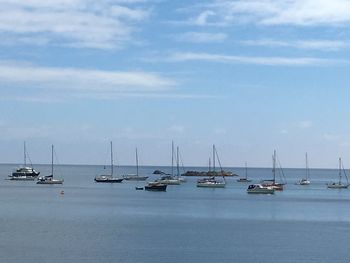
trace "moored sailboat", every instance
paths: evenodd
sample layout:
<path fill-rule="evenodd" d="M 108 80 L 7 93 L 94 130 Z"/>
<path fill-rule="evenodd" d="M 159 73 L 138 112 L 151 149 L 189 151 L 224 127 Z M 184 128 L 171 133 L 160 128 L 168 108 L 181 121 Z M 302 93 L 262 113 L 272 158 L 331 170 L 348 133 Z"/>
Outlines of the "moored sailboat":
<path fill-rule="evenodd" d="M 123 176 L 124 180 L 135 181 L 144 181 L 149 177 L 147 176 L 140 176 L 139 173 L 139 169 L 138 156 L 138 152 L 137 147 L 135 152 L 136 156 L 136 174 L 131 174 L 125 175 Z"/>
<path fill-rule="evenodd" d="M 277 159 L 276 150 L 274 150 L 274 153 L 272 157 L 273 161 L 273 167 L 272 171 L 273 175 L 273 179 L 271 180 L 263 180 L 261 183 L 262 186 L 272 187 L 274 190 L 281 191 L 284 189 L 284 183 L 280 183 L 276 182 L 276 173 L 277 163 L 276 165 Z"/>
<path fill-rule="evenodd" d="M 55 179 L 54 176 L 54 147 L 52 144 L 51 149 L 51 174 L 47 176 L 43 176 L 38 178 L 37 184 L 63 184 L 64 179 Z"/>
<path fill-rule="evenodd" d="M 305 178 L 303 178 L 297 182 L 295 183 L 298 185 L 309 185 L 310 183 L 309 176 L 309 172 L 308 157 L 307 152 L 305 156 L 306 160 L 305 176 Z"/>
<path fill-rule="evenodd" d="M 223 175 L 223 180 L 217 180 L 215 176 L 217 174 L 215 170 L 215 162 L 216 158 L 217 158 L 220 165 L 221 171 L 223 171 L 221 167 L 221 165 L 218 156 L 215 146 L 214 144 L 213 147 L 213 169 L 212 174 L 214 175 L 207 178 L 198 179 L 197 182 L 197 187 L 214 188 L 225 188 L 226 184 L 225 178 Z M 209 174 L 210 170 L 208 173 Z"/>
<path fill-rule="evenodd" d="M 248 179 L 248 173 L 247 162 L 245 162 L 245 176 L 246 177 L 237 179 L 237 182 L 241 182 L 246 183 L 246 182 L 250 182 L 253 180 Z"/>
<path fill-rule="evenodd" d="M 111 140 L 110 144 L 110 148 L 111 166 L 111 174 L 109 175 L 104 175 L 96 176 L 94 179 L 95 182 L 100 183 L 120 183 L 124 180 L 122 179 L 124 178 L 114 177 L 113 173 L 114 173 L 113 155 L 113 144 Z"/>
<path fill-rule="evenodd" d="M 343 159 L 339 158 L 339 171 L 338 173 L 339 177 L 339 181 L 337 182 L 333 182 L 328 184 L 327 187 L 333 189 L 344 189 L 348 188 L 350 184 L 349 183 L 348 178 L 343 165 L 342 160 Z M 343 172 L 346 179 L 346 183 L 343 183 L 342 180 L 342 174 Z"/>

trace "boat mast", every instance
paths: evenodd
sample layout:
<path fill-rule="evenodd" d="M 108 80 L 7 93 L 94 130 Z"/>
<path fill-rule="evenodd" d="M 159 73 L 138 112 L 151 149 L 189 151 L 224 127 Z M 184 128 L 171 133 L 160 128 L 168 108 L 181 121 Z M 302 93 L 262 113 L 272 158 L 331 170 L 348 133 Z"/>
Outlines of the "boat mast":
<path fill-rule="evenodd" d="M 272 169 L 273 175 L 273 183 L 275 183 L 276 175 L 276 150 L 274 150 L 273 159 L 273 171 Z"/>
<path fill-rule="evenodd" d="M 177 168 L 177 177 L 181 176 L 180 175 L 179 164 L 179 148 L 177 145 L 177 158 L 176 156 L 177 164 L 176 162 Z"/>
<path fill-rule="evenodd" d="M 245 179 L 247 179 L 247 162 L 245 162 Z"/>
<path fill-rule="evenodd" d="M 213 171 L 215 174 L 215 146 L 213 143 Z"/>
<path fill-rule="evenodd" d="M 26 167 L 26 143 L 24 140 L 24 167 Z"/>
<path fill-rule="evenodd" d="M 341 168 L 341 158 L 339 158 L 339 186 L 341 183 L 341 179 L 342 175 L 341 170 L 342 166 Z"/>
<path fill-rule="evenodd" d="M 306 152 L 306 180 L 308 180 L 309 176 L 309 172 L 308 159 L 308 155 Z"/>
<path fill-rule="evenodd" d="M 110 143 L 110 148 L 111 162 L 111 176 L 113 176 L 113 145 L 111 140 Z"/>
<path fill-rule="evenodd" d="M 139 171 L 137 170 L 139 170 L 138 163 L 138 151 L 136 147 L 136 153 L 135 151 L 136 155 L 136 175 L 138 176 L 139 175 Z"/>
<path fill-rule="evenodd" d="M 51 174 L 53 178 L 53 166 L 54 152 L 54 147 L 52 144 L 51 149 L 51 153 L 52 151 L 51 158 Z"/>
<path fill-rule="evenodd" d="M 208 169 L 210 173 L 211 169 L 211 158 L 209 156 L 209 167 L 208 168 L 210 169 Z"/>
<path fill-rule="evenodd" d="M 173 172 L 174 160 L 174 143 L 172 140 L 172 155 L 171 170 L 171 176 L 173 176 Z"/>

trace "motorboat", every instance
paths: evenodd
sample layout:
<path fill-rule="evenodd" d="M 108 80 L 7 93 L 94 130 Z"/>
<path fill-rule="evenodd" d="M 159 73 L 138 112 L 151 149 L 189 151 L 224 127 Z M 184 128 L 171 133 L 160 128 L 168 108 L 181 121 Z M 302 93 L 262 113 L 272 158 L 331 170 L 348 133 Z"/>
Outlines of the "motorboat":
<path fill-rule="evenodd" d="M 254 194 L 274 194 L 275 190 L 273 187 L 265 186 L 264 186 L 261 184 L 250 184 L 247 189 L 247 193 Z"/>
<path fill-rule="evenodd" d="M 147 183 L 149 184 L 145 185 L 144 190 L 149 191 L 166 191 L 167 187 L 167 185 L 162 183 L 156 182 L 149 182 Z"/>

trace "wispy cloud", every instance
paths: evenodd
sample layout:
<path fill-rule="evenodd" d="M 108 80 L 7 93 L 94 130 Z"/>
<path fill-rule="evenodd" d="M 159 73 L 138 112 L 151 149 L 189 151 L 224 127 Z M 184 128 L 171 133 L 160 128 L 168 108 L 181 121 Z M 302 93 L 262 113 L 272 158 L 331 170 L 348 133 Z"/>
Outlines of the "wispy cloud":
<path fill-rule="evenodd" d="M 190 61 L 202 61 L 222 63 L 243 64 L 268 65 L 266 66 L 303 66 L 320 65 L 318 66 L 332 65 L 342 63 L 347 63 L 346 61 L 325 59 L 321 58 L 305 57 L 263 57 L 245 56 L 223 55 L 219 54 L 203 53 L 192 53 L 194 52 L 180 53 L 181 52 L 172 54 L 169 58 L 169 61 L 179 62 Z"/>
<path fill-rule="evenodd" d="M 139 1 L 103 1 L 81 0 L 67 0 L 47 1 L 29 0 L 25 1 L 13 0 L 0 0 L 0 36 L 3 44 L 23 44 L 24 41 L 27 44 L 42 45 L 46 44 L 105 49 L 119 48 L 131 40 L 137 24 L 147 19 L 151 11 L 143 5 L 135 6 Z"/>
<path fill-rule="evenodd" d="M 181 34 L 176 36 L 176 40 L 184 42 L 201 43 L 217 43 L 225 41 L 227 39 L 227 35 L 223 33 L 213 33 L 193 32 L 187 32 L 183 34 Z"/>
<path fill-rule="evenodd" d="M 43 67 L 25 64 L 5 63 L 0 63 L 0 83 L 2 87 L 0 92 L 3 97 L 22 97 L 27 98 L 36 97 L 36 95 L 56 98 L 54 94 L 61 98 L 65 93 L 68 96 L 82 96 L 86 93 L 96 97 L 100 96 L 124 94 L 137 94 L 162 93 L 171 91 L 177 83 L 156 73 L 144 72 L 138 71 L 133 72 L 121 71 L 107 71 L 91 69 L 69 68 L 61 68 Z"/>
<path fill-rule="evenodd" d="M 269 39 L 261 39 L 259 40 L 251 40 L 241 41 L 241 43 L 245 45 L 256 46 L 262 46 L 274 48 L 277 47 L 290 47 L 300 49 L 312 50 L 329 51 L 337 51 L 341 49 L 347 48 L 350 46 L 348 42 L 343 41 L 331 40 L 301 40 L 289 41 L 291 40 L 286 41 Z"/>
<path fill-rule="evenodd" d="M 223 0 L 217 0 L 213 2 L 208 2 L 197 7 L 199 10 L 197 15 L 190 19 L 195 25 L 227 25 L 244 22 L 268 25 L 290 25 L 309 26 L 320 25 L 329 26 L 350 23 L 350 2 L 346 0 L 273 0 L 239 0 L 235 1 Z"/>

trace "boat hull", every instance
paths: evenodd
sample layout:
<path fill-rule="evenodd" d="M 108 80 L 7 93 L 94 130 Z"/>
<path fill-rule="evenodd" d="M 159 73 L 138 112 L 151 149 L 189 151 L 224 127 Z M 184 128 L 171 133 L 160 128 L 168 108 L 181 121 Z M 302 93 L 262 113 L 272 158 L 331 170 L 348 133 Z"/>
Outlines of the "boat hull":
<path fill-rule="evenodd" d="M 129 181 L 144 181 L 148 179 L 148 176 L 124 176 L 123 179 Z"/>
<path fill-rule="evenodd" d="M 98 183 L 120 183 L 125 179 L 116 177 L 108 176 L 99 176 L 94 178 L 94 181 Z"/>
<path fill-rule="evenodd" d="M 349 185 L 345 185 L 336 183 L 332 184 L 328 184 L 327 187 L 327 188 L 334 189 L 345 189 L 349 187 Z"/>
<path fill-rule="evenodd" d="M 213 183 L 205 182 L 201 183 L 203 182 L 198 182 L 197 185 L 197 187 L 208 188 L 225 188 L 226 184 L 224 183 Z"/>
<path fill-rule="evenodd" d="M 63 184 L 63 180 L 57 180 L 53 179 L 55 180 L 41 180 L 36 183 L 38 184 L 47 185 L 62 184 Z"/>
<path fill-rule="evenodd" d="M 166 191 L 167 187 L 167 185 L 165 184 L 149 184 L 145 186 L 144 189 L 144 190 L 149 191 Z"/>

